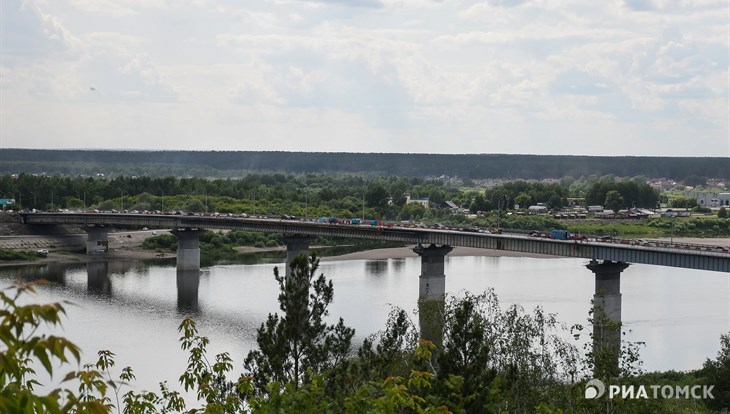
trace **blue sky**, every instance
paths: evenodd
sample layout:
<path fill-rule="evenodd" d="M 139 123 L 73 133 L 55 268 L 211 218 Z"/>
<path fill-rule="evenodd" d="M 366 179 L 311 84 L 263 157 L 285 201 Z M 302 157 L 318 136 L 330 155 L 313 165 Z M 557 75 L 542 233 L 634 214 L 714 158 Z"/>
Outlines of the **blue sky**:
<path fill-rule="evenodd" d="M 730 156 L 730 3 L 726 0 L 482 0 L 259 0 L 2 0 L 0 6 L 0 148 L 69 148 L 387 152 L 707 156 Z"/>

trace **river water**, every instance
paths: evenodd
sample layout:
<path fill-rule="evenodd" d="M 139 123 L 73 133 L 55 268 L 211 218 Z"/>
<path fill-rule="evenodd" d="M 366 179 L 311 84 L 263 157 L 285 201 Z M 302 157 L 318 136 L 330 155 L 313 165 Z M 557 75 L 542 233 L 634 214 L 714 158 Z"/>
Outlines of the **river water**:
<path fill-rule="evenodd" d="M 196 320 L 200 334 L 210 337 L 210 353 L 229 352 L 234 360 L 236 372 L 240 372 L 243 358 L 255 345 L 255 331 L 269 313 L 278 311 L 278 286 L 273 276 L 273 267 L 283 265 L 283 255 L 249 256 L 246 264 L 222 264 L 201 268 L 198 286 L 179 285 L 174 263 L 110 262 L 13 268 L 0 268 L 0 288 L 6 288 L 17 276 L 28 280 L 43 278 L 56 282 L 39 287 L 34 302 L 69 301 L 62 334 L 84 349 L 83 362 L 95 362 L 96 350 L 107 349 L 115 352 L 118 367 L 131 366 L 137 375 L 135 389 L 157 390 L 157 383 L 164 380 L 177 389 L 177 379 L 185 368 L 187 355 L 179 347 L 177 326 L 189 314 Z M 630 340 L 647 342 L 640 354 L 646 370 L 686 370 L 699 368 L 706 359 L 717 356 L 720 335 L 730 331 L 730 274 L 644 265 L 633 265 L 623 272 L 621 281 L 623 322 Z M 494 287 L 503 309 L 512 304 L 518 304 L 529 310 L 540 305 L 567 325 L 586 322 L 594 287 L 593 274 L 584 267 L 586 261 L 581 259 L 504 257 L 446 257 L 447 292 L 458 295 L 466 291 L 478 293 Z M 395 306 L 411 311 L 416 307 L 421 260 L 412 259 L 322 261 L 319 270 L 334 282 L 335 294 L 330 310 L 331 319 L 343 317 L 346 325 L 356 328 L 356 342 L 384 327 L 389 311 Z"/>

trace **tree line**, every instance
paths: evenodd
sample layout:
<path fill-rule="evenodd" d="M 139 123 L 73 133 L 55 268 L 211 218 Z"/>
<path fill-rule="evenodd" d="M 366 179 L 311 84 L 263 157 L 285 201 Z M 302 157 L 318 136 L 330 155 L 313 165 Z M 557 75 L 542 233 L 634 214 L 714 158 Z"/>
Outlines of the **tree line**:
<path fill-rule="evenodd" d="M 468 179 L 493 178 L 518 179 L 537 179 L 599 175 L 666 177 L 678 180 L 688 177 L 730 177 L 730 167 L 726 157 L 632 157 L 496 154 L 402 154 L 380 153 L 334 153 L 259 151 L 122 151 L 4 149 L 0 153 L 0 173 L 16 173 L 20 171 L 56 175 L 93 175 L 102 173 L 108 176 L 127 175 L 229 177 L 241 177 L 249 173 L 262 171 L 290 173 L 354 173 L 375 176 L 456 176 Z"/>
<path fill-rule="evenodd" d="M 549 183 L 517 180 L 492 188 L 464 187 L 448 180 L 407 177 L 367 177 L 349 174 L 335 176 L 322 174 L 251 174 L 239 179 L 218 179 L 135 176 L 123 176 L 112 178 L 50 176 L 25 174 L 0 176 L 0 193 L 6 197 L 13 197 L 21 208 L 46 210 L 55 209 L 148 210 L 265 214 L 325 215 L 345 218 L 366 216 L 372 219 L 400 220 L 447 218 L 452 212 L 445 201 L 450 201 L 470 213 L 512 210 L 518 206 L 522 209 L 534 204 L 543 204 L 552 210 L 568 206 L 568 197 L 584 198 L 587 204 L 605 205 L 611 191 L 619 196 L 618 208 L 634 207 L 655 208 L 661 195 L 641 178 L 617 179 L 613 176 L 565 177 L 559 183 Z M 406 203 L 407 196 L 428 198 L 430 208 Z"/>

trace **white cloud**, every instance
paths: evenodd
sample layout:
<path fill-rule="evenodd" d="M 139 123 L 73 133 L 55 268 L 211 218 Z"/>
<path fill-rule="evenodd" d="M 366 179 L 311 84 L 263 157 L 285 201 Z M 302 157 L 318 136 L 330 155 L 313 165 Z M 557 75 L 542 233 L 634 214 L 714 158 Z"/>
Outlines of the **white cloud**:
<path fill-rule="evenodd" d="M 160 148 L 156 136 L 175 136 L 178 149 L 208 149 L 355 150 L 364 141 L 370 151 L 433 152 L 523 152 L 615 154 L 625 147 L 643 154 L 686 155 L 685 136 L 701 133 L 707 144 L 690 150 L 714 156 L 727 150 L 728 125 L 729 5 L 723 0 L 620 0 L 587 4 L 580 0 L 440 0 L 364 0 L 356 2 L 329 0 L 270 0 L 262 2 L 239 2 L 223 0 L 42 0 L 22 2 L 2 1 L 0 88 L 2 146 L 82 146 Z M 587 148 L 575 149 L 575 135 L 626 141 L 626 147 L 583 141 Z M 94 139 L 101 134 L 112 134 L 114 146 Z M 242 131 L 257 139 L 241 139 Z"/>

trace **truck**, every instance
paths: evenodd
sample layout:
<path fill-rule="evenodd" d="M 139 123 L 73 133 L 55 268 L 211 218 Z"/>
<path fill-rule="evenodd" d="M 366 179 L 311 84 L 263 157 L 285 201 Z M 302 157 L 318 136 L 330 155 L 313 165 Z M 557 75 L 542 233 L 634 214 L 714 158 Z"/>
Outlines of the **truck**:
<path fill-rule="evenodd" d="M 550 234 L 551 238 L 562 240 L 567 240 L 571 238 L 571 234 L 569 231 L 565 230 L 556 230 L 554 229 L 550 231 Z"/>

